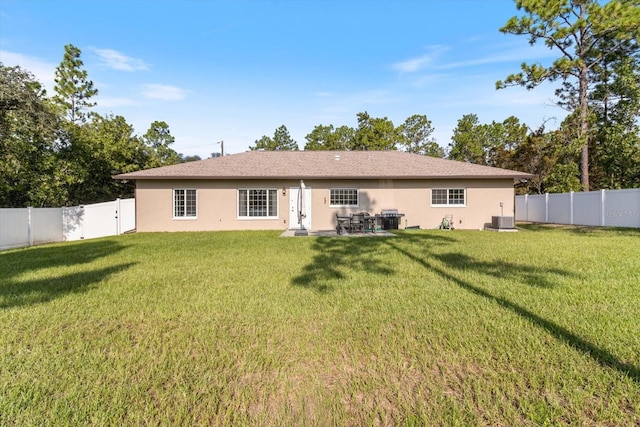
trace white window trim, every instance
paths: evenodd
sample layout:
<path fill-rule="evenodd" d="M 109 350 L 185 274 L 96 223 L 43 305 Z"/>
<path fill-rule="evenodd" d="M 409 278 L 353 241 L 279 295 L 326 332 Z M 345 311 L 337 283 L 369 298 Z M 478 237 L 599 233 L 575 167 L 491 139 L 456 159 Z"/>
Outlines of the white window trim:
<path fill-rule="evenodd" d="M 198 220 L 198 192 L 196 188 L 172 188 L 172 219 L 181 221 L 188 220 L 186 221 L 193 220 Z M 176 209 L 175 198 L 175 194 L 176 190 L 180 190 L 185 191 L 185 216 L 175 216 Z M 196 212 L 195 216 L 186 216 L 186 191 L 193 190 L 195 193 Z"/>
<path fill-rule="evenodd" d="M 348 188 L 344 187 L 339 187 L 337 188 L 330 188 L 329 191 L 330 192 L 329 197 L 330 202 L 329 207 L 332 208 L 358 208 L 360 205 L 360 192 L 359 188 L 352 187 Z M 331 192 L 335 190 L 354 190 L 356 191 L 357 199 L 357 203 L 356 205 L 344 204 L 340 205 L 336 204 L 331 204 Z"/>
<path fill-rule="evenodd" d="M 457 187 L 451 187 L 447 188 L 432 188 L 429 195 L 430 205 L 432 207 L 461 208 L 467 207 L 467 203 L 468 195 L 467 188 Z M 464 204 L 448 204 L 449 196 L 448 192 L 451 190 L 464 190 Z M 447 204 L 433 204 L 433 190 L 447 190 Z"/>
<path fill-rule="evenodd" d="M 245 221 L 258 220 L 275 220 L 279 219 L 279 212 L 280 202 L 278 194 L 278 188 L 265 188 L 247 187 L 245 188 L 238 188 L 236 192 L 237 200 L 236 206 L 237 220 Z M 241 191 L 249 191 L 251 190 L 256 190 L 275 191 L 276 197 L 276 206 L 275 208 L 276 212 L 276 216 L 241 216 L 240 213 L 240 195 L 239 197 Z"/>

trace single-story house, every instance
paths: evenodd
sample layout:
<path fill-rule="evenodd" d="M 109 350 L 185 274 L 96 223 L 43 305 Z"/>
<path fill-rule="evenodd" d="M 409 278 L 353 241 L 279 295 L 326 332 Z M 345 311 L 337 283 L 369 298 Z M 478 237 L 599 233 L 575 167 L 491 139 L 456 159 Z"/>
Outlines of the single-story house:
<path fill-rule="evenodd" d="M 454 229 L 481 229 L 496 216 L 515 216 L 515 201 L 514 182 L 532 177 L 526 173 L 396 151 L 250 151 L 243 153 L 116 175 L 115 180 L 136 180 L 136 225 L 139 232 L 174 231 L 295 229 L 303 226 L 309 230 L 328 230 L 336 228 L 337 215 L 367 212 L 373 215 L 384 210 L 395 209 L 405 215 L 399 219 L 399 228 L 418 226 L 427 229 L 438 227 L 444 217 L 452 215 Z M 305 216 L 300 224 L 298 208 L 300 191 L 304 194 Z"/>

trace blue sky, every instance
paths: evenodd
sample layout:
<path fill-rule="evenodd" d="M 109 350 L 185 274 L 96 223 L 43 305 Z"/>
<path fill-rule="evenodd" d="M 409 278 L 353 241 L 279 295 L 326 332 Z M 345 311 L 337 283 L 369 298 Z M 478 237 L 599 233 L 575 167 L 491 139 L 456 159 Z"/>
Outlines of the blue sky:
<path fill-rule="evenodd" d="M 465 114 L 477 114 L 481 122 L 502 121 L 513 114 L 534 129 L 546 119 L 557 118 L 547 125 L 557 126 L 566 113 L 553 105 L 553 86 L 545 85 L 529 92 L 518 87 L 495 91 L 495 82 L 518 70 L 522 61 L 548 64 L 557 54 L 541 45 L 529 46 L 526 37 L 501 34 L 498 29 L 518 13 L 512 0 L 334 1 L 140 1 L 134 0 L 58 1 L 0 0 L 0 59 L 6 66 L 19 65 L 31 71 L 53 94 L 54 69 L 61 61 L 66 43 L 80 47 L 85 68 L 98 90 L 96 112 L 124 116 L 142 135 L 154 120 L 166 121 L 176 139 L 174 147 L 180 153 L 205 157 L 220 149 L 216 142 L 224 140 L 226 153 L 243 152 L 263 135 L 272 136 L 275 129 L 284 124 L 302 149 L 307 135 L 316 125 L 357 126 L 356 113 L 366 111 L 373 117 L 389 117 L 397 126 L 412 114 L 424 114 L 433 122 L 435 140 L 446 148 L 458 120 Z"/>

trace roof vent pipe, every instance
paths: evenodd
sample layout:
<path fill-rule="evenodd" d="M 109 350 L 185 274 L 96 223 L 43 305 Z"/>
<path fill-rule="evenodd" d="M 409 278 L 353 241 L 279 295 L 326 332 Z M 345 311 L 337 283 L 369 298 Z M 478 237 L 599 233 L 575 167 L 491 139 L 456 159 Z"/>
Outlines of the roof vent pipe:
<path fill-rule="evenodd" d="M 334 156 L 335 161 L 336 160 L 340 160 L 340 155 L 338 154 Z"/>

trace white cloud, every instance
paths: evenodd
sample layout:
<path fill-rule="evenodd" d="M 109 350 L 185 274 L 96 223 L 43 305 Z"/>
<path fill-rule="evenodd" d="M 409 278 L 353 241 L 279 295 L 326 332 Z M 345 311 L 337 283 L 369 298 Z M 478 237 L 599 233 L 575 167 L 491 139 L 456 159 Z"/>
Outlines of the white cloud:
<path fill-rule="evenodd" d="M 465 59 L 456 61 L 444 62 L 440 60 L 442 55 L 446 52 L 456 53 L 450 47 L 439 45 L 434 45 L 427 48 L 428 52 L 424 55 L 393 64 L 392 68 L 403 73 L 413 73 L 427 69 L 436 70 L 447 70 L 463 68 L 470 68 L 475 66 L 514 62 L 530 61 L 536 59 L 546 59 L 556 57 L 557 53 L 542 45 L 536 45 L 524 49 L 517 47 L 506 50 L 502 47 L 499 53 L 492 53 L 481 56 L 472 57 L 469 52 L 478 52 L 485 49 L 486 45 L 481 48 L 479 45 L 475 51 L 472 46 L 466 45 L 459 47 L 464 50 L 464 54 L 458 56 Z"/>
<path fill-rule="evenodd" d="M 393 64 L 392 68 L 401 72 L 409 73 L 419 71 L 432 63 L 443 53 L 450 49 L 442 45 L 434 45 L 427 48 L 428 52 L 424 55 L 401 62 Z"/>
<path fill-rule="evenodd" d="M 432 59 L 433 59 L 431 55 L 427 54 L 420 57 L 411 59 L 403 62 L 394 64 L 393 67 L 395 69 L 402 72 L 414 72 L 419 70 L 427 64 L 431 63 Z"/>
<path fill-rule="evenodd" d="M 147 84 L 143 85 L 144 89 L 142 93 L 146 98 L 154 99 L 172 101 L 182 100 L 182 99 L 186 98 L 187 91 L 181 88 L 175 86 L 159 84 Z"/>
<path fill-rule="evenodd" d="M 49 63 L 38 58 L 14 52 L 4 50 L 0 50 L 0 61 L 6 66 L 18 66 L 32 73 L 39 82 L 44 85 L 47 91 L 52 91 L 55 84 L 54 79 L 55 69 L 58 64 Z"/>
<path fill-rule="evenodd" d="M 444 70 L 457 68 L 474 67 L 472 66 L 501 63 L 529 61 L 535 59 L 539 59 L 552 58 L 556 56 L 554 52 L 544 46 L 534 46 L 525 50 L 521 49 L 516 49 L 496 54 L 492 54 L 482 57 L 439 65 L 433 68 Z"/>
<path fill-rule="evenodd" d="M 116 70 L 127 71 L 146 70 L 150 68 L 143 60 L 127 56 L 113 49 L 92 49 L 99 57 L 103 65 Z"/>

